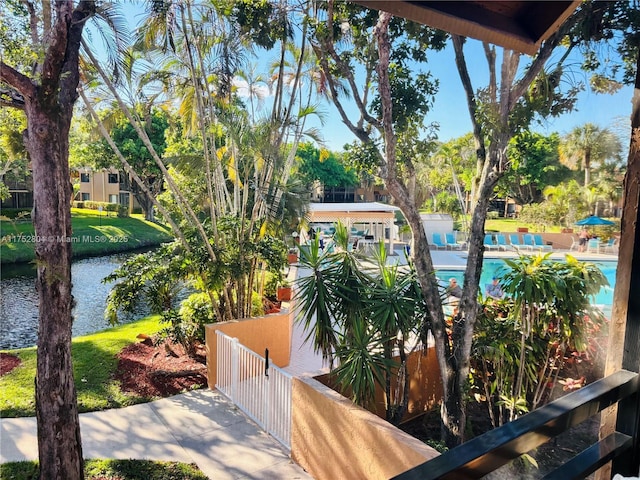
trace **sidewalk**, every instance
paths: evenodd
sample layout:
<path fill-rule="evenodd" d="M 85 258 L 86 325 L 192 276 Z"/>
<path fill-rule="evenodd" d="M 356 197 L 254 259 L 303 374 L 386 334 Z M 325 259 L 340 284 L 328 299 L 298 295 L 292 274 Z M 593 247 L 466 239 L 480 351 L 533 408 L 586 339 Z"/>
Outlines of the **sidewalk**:
<path fill-rule="evenodd" d="M 80 419 L 84 458 L 141 459 L 195 463 L 210 479 L 308 479 L 312 478 L 290 459 L 278 442 L 265 433 L 217 391 L 205 389 L 182 394 L 148 403 L 117 409 L 81 414 Z M 0 464 L 11 461 L 36 460 L 38 455 L 35 418 L 0 418 Z"/>

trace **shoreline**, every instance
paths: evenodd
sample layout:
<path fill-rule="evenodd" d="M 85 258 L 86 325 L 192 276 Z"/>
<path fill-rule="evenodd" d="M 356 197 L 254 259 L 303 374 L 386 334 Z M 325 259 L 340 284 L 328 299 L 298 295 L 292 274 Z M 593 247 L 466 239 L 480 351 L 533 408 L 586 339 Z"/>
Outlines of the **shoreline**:
<path fill-rule="evenodd" d="M 123 217 L 97 215 L 92 211 L 87 212 L 79 209 L 72 209 L 72 233 L 68 236 L 41 238 L 37 235 L 31 222 L 2 222 L 3 233 L 0 245 L 0 266 L 6 266 L 32 263 L 36 258 L 34 248 L 35 241 L 62 242 L 71 244 L 72 260 L 129 252 L 144 248 L 155 247 L 173 240 L 170 229 L 159 223 L 149 222 L 137 216 Z"/>
<path fill-rule="evenodd" d="M 142 242 L 133 247 L 114 249 L 97 250 L 80 252 L 74 253 L 72 250 L 72 261 L 117 254 L 122 253 L 133 253 L 140 251 L 139 253 L 143 253 L 173 240 L 172 237 L 166 241 L 160 241 Z M 0 267 L 25 267 L 35 261 L 35 254 L 32 259 L 26 260 L 18 259 L 14 261 L 6 261 L 3 259 L 0 260 Z M 124 245 L 120 243 L 116 245 Z"/>

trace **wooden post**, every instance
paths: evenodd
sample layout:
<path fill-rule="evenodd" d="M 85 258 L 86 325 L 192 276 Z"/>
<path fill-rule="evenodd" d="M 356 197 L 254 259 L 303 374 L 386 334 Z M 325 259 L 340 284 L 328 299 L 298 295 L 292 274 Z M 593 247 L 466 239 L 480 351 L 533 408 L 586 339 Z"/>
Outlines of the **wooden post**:
<path fill-rule="evenodd" d="M 608 355 L 605 376 L 610 374 L 621 368 L 635 372 L 640 372 L 640 298 L 637 294 L 640 290 L 640 230 L 638 226 L 640 219 L 640 55 L 637 61 L 637 68 L 634 94 L 632 102 L 631 128 L 632 132 L 624 188 L 624 204 L 621 225 L 621 237 L 609 339 Z M 625 476 L 637 476 L 640 472 L 640 394 L 636 394 L 618 403 L 617 414 L 615 408 L 603 412 L 599 437 L 603 438 L 615 430 L 632 436 L 634 440 L 633 446 L 630 451 L 612 462 L 613 473 L 619 473 Z M 611 478 L 611 467 L 607 466 L 600 470 L 596 479 L 601 480 Z"/>

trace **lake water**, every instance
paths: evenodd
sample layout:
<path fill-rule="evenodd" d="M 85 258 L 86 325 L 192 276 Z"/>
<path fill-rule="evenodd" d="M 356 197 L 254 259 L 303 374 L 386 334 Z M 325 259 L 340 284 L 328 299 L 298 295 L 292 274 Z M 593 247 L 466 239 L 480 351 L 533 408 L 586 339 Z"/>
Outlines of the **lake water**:
<path fill-rule="evenodd" d="M 35 346 L 37 339 L 38 317 L 38 298 L 35 286 L 35 269 L 32 264 L 15 266 L 11 265 L 2 265 L 2 279 L 0 283 L 0 350 Z M 76 304 L 73 313 L 74 318 L 72 333 L 74 337 L 91 333 L 108 328 L 109 324 L 104 318 L 106 299 L 112 284 L 102 284 L 101 280 L 111 273 L 129 257 L 139 252 L 81 259 L 73 262 L 72 269 L 73 294 Z M 133 320 L 132 316 L 127 320 Z"/>

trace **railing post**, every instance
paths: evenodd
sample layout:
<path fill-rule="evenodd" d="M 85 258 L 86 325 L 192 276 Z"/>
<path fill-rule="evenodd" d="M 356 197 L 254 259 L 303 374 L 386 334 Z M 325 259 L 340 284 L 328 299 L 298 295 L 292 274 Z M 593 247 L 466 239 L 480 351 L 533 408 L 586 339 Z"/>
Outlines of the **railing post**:
<path fill-rule="evenodd" d="M 264 415 L 264 429 L 268 432 L 270 431 L 271 425 L 270 419 L 271 415 L 271 410 L 270 412 L 271 405 L 270 398 L 272 394 L 271 387 L 272 385 L 270 373 L 269 356 L 269 351 L 266 347 L 264 360 L 265 364 L 264 376 L 267 377 L 262 381 L 266 383 L 264 391 L 264 404 L 263 406 L 265 414 Z"/>
<path fill-rule="evenodd" d="M 237 388 L 239 381 L 239 364 L 238 339 L 234 337 L 231 341 L 231 387 L 230 392 L 232 401 L 235 402 L 237 398 Z"/>

